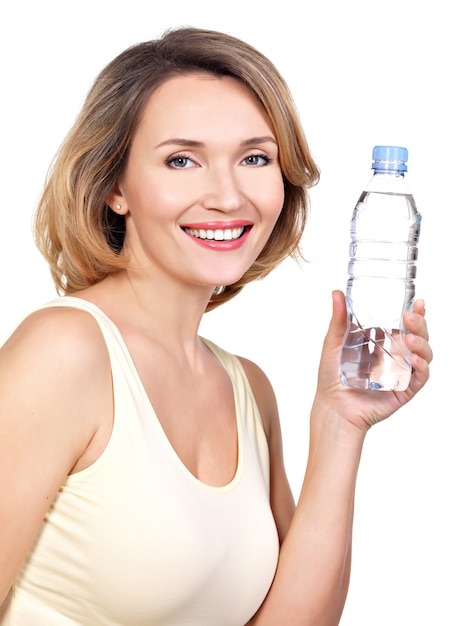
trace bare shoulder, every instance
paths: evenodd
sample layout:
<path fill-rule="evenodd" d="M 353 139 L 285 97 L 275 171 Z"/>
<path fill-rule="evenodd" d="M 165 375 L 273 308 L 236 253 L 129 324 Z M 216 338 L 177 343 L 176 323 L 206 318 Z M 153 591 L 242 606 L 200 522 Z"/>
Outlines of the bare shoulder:
<path fill-rule="evenodd" d="M 32 352 L 38 357 L 45 350 L 49 363 L 53 355 L 67 354 L 71 360 L 77 361 L 83 358 L 95 358 L 106 353 L 105 345 L 98 324 L 90 314 L 84 311 L 70 307 L 52 307 L 37 310 L 23 320 L 2 346 L 0 354 L 13 355 L 17 352 L 21 352 L 22 358 Z"/>
<path fill-rule="evenodd" d="M 272 430 L 273 422 L 278 421 L 278 411 L 276 399 L 274 391 L 270 381 L 268 377 L 261 367 L 247 358 L 238 356 L 238 358 L 244 369 L 253 392 L 262 417 L 266 433 L 268 438 Z"/>
<path fill-rule="evenodd" d="M 237 357 L 243 366 L 243 367 L 249 380 L 250 384 L 255 386 L 264 392 L 273 393 L 273 390 L 269 379 L 261 367 L 254 362 L 244 357 L 238 356 Z"/>
<path fill-rule="evenodd" d="M 62 428 L 69 428 L 74 435 L 79 449 L 82 442 L 88 441 L 98 427 L 94 421 L 97 411 L 91 408 L 99 397 L 110 376 L 109 356 L 100 328 L 91 315 L 86 312 L 72 308 L 55 307 L 41 309 L 28 316 L 17 328 L 0 349 L 0 407 L 4 422 L 20 416 L 27 420 L 40 422 L 42 428 L 60 432 Z"/>

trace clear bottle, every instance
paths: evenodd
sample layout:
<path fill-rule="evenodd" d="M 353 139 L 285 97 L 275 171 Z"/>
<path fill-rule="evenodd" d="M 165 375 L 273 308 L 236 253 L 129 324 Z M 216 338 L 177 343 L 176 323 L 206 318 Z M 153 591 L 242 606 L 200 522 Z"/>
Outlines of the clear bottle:
<path fill-rule="evenodd" d="M 346 298 L 348 313 L 348 328 L 344 336 L 340 368 L 340 379 L 346 387 L 377 390 L 403 390 L 407 388 L 411 374 L 410 353 L 404 341 L 403 315 L 413 304 L 421 218 L 404 177 L 407 168 L 408 152 L 406 148 L 390 146 L 376 146 L 373 150 L 373 177 L 362 193 L 354 210 L 351 222 L 351 237 Z"/>

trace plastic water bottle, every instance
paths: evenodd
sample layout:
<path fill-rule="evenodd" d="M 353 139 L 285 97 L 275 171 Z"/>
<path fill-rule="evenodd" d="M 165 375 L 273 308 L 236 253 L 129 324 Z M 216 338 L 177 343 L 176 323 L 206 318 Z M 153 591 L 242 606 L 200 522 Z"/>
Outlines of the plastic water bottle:
<path fill-rule="evenodd" d="M 411 373 L 410 354 L 404 340 L 403 314 L 412 307 L 415 291 L 416 266 L 421 219 L 405 179 L 407 169 L 408 153 L 407 148 L 390 146 L 376 146 L 373 150 L 373 177 L 360 196 L 352 216 L 347 290 L 348 328 L 344 337 L 340 368 L 340 379 L 345 386 L 353 388 L 379 390 L 403 390 L 407 388 Z"/>

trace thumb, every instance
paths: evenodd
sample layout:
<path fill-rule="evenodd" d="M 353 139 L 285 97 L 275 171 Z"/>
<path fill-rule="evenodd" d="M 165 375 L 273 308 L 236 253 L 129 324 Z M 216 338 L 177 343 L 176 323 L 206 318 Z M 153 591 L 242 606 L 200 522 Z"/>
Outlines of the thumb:
<path fill-rule="evenodd" d="M 318 375 L 319 388 L 324 390 L 339 386 L 340 381 L 339 374 L 339 368 L 340 354 L 347 325 L 347 310 L 345 298 L 343 292 L 336 290 L 332 292 L 332 313 L 328 329 L 324 339 Z"/>
<path fill-rule="evenodd" d="M 347 327 L 347 308 L 344 293 L 338 290 L 332 291 L 332 314 L 327 334 L 325 338 L 325 349 L 331 349 L 335 348 L 342 343 Z"/>

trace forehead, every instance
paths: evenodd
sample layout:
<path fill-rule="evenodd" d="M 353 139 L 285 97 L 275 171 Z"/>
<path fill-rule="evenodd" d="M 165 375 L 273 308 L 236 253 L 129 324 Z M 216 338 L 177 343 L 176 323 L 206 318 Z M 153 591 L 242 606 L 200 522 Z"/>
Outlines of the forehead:
<path fill-rule="evenodd" d="M 169 78 L 152 93 L 144 109 L 140 125 L 147 126 L 158 126 L 167 128 L 177 126 L 194 126 L 206 121 L 211 123 L 227 132 L 233 124 L 249 126 L 263 126 L 272 130 L 267 114 L 253 93 L 240 81 L 235 78 L 228 76 L 221 77 L 209 74 L 196 72 L 190 74 L 177 76 Z"/>

